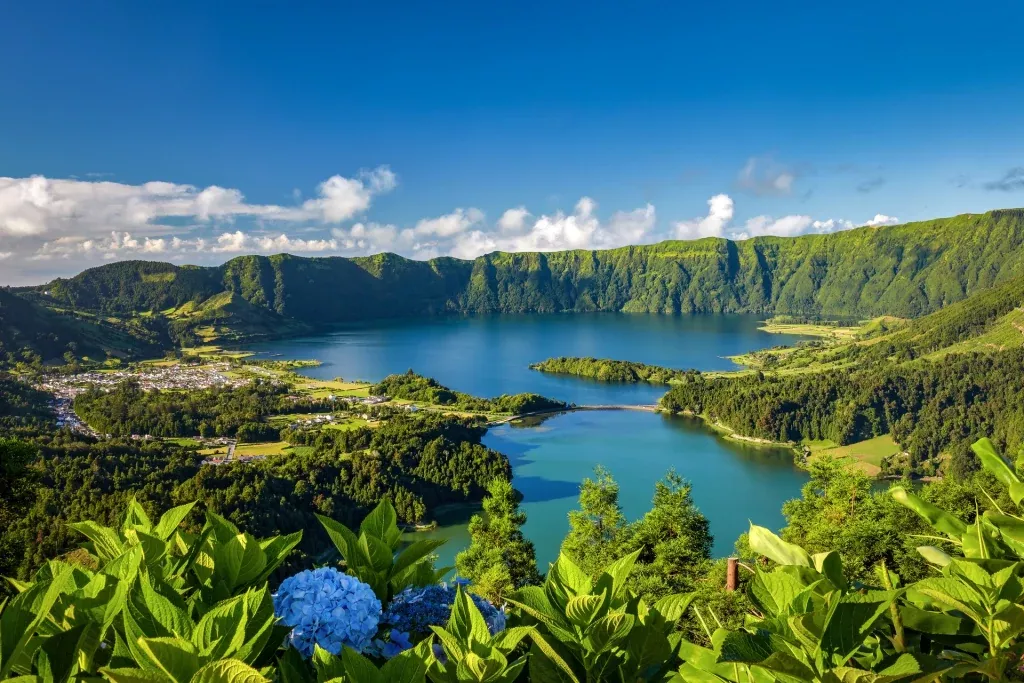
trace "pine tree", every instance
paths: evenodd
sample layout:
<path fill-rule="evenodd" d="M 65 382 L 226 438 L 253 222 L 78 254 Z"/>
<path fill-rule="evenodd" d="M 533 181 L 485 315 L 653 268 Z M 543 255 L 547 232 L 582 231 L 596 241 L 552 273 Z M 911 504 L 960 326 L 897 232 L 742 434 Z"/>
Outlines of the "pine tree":
<path fill-rule="evenodd" d="M 651 601 L 669 594 L 692 591 L 708 570 L 713 541 L 708 520 L 695 505 L 691 496 L 691 485 L 674 471 L 669 471 L 665 478 L 656 484 L 652 508 L 639 520 L 630 525 L 628 538 L 622 545 L 620 556 L 641 549 L 634 575 L 630 578 L 631 589 Z"/>
<path fill-rule="evenodd" d="M 540 582 L 533 543 L 525 538 L 521 529 L 526 520 L 526 514 L 520 511 L 516 492 L 507 480 L 496 477 L 488 487 L 488 495 L 483 502 L 483 515 L 473 515 L 469 528 L 471 539 L 470 547 L 456 556 L 456 573 L 472 582 L 474 592 L 494 602 L 500 603 L 504 595 L 524 586 Z"/>
<path fill-rule="evenodd" d="M 607 470 L 601 466 L 596 466 L 594 479 L 586 478 L 580 488 L 579 509 L 569 512 L 570 531 L 563 541 L 561 551 L 570 557 L 587 573 L 593 574 L 622 555 L 619 548 L 627 533 L 627 525 L 619 503 L 619 487 Z"/>

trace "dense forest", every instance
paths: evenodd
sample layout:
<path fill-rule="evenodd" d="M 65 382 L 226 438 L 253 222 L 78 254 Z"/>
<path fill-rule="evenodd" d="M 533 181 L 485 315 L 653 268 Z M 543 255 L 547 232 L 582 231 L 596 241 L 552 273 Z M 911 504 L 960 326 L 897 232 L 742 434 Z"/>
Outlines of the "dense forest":
<path fill-rule="evenodd" d="M 239 388 L 214 388 L 195 391 L 143 391 L 136 382 L 126 381 L 109 392 L 95 386 L 76 397 L 74 405 L 77 414 L 99 432 L 116 436 L 147 435 L 162 437 L 183 437 L 194 436 L 211 437 L 224 436 L 235 437 L 243 426 L 251 434 L 268 414 L 293 411 L 295 406 L 285 400 L 290 388 L 282 383 L 256 380 Z M 276 434 L 262 434 L 263 438 L 252 440 L 274 440 Z"/>
<path fill-rule="evenodd" d="M 643 382 L 658 384 L 665 384 L 681 379 L 692 371 L 676 370 L 637 362 L 587 357 L 559 357 L 550 359 L 531 365 L 532 369 L 548 373 L 570 375 L 594 379 L 601 381 L 634 383 Z"/>
<path fill-rule="evenodd" d="M 779 441 L 830 440 L 843 445 L 890 433 L 911 458 L 910 466 L 916 466 L 943 453 L 969 458 L 969 446 L 978 433 L 987 433 L 1008 452 L 1015 453 L 1024 442 L 1024 406 L 1019 399 L 1024 391 L 1024 350 L 1018 349 L 996 354 L 977 353 L 947 356 L 944 360 L 904 364 L 874 364 L 862 369 L 788 375 L 759 373 L 713 378 L 695 374 L 674 385 L 661 401 L 667 410 L 691 412 L 724 424 L 744 435 Z"/>
<path fill-rule="evenodd" d="M 113 524 L 130 495 L 159 510 L 193 500 L 262 536 L 304 530 L 303 552 L 315 552 L 326 544 L 313 515 L 318 512 L 353 525 L 382 498 L 391 499 L 402 521 L 423 522 L 438 505 L 480 500 L 492 479 L 512 477 L 507 457 L 480 444 L 484 429 L 467 420 L 425 412 L 410 414 L 398 411 L 377 427 L 343 431 L 325 430 L 305 448 L 284 457 L 214 466 L 200 464 L 206 458 L 194 449 L 163 441 L 146 442 L 120 438 L 99 441 L 56 428 L 45 395 L 11 379 L 0 381 L 0 427 L 12 443 L 0 438 L 0 467 L 11 482 L 0 481 L 6 491 L 0 513 L 5 528 L 0 541 L 0 575 L 26 577 L 45 560 L 73 548 L 78 536 L 66 523 L 86 517 Z M 247 418 L 259 413 L 276 394 L 263 388 L 241 393 L 238 404 L 211 392 L 196 405 L 221 417 L 250 403 Z M 126 385 L 112 394 L 123 394 L 112 405 L 118 405 L 136 389 Z M 165 395 L 144 404 L 155 409 L 168 404 Z M 300 553 L 293 562 L 309 562 L 309 557 Z M 221 401 L 211 409 L 204 402 L 215 398 Z M 198 513 L 191 523 L 202 524 Z"/>
<path fill-rule="evenodd" d="M 435 380 L 418 375 L 411 370 L 403 374 L 392 374 L 370 388 L 373 395 L 384 395 L 388 397 L 422 402 L 475 412 L 504 413 L 519 415 L 527 413 L 562 409 L 568 407 L 566 403 L 531 393 L 498 396 L 494 398 L 486 399 L 455 391 L 442 385 Z"/>

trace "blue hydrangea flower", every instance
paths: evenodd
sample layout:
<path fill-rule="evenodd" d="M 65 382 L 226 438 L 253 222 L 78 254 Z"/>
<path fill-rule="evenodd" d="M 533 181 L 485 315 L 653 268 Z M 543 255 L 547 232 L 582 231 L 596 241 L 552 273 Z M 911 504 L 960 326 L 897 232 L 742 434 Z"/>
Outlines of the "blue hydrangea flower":
<path fill-rule="evenodd" d="M 396 595 L 381 619 L 381 623 L 399 631 L 422 637 L 430 633 L 430 625 L 443 626 L 447 624 L 456 595 L 456 587 L 443 584 L 436 584 L 418 588 L 409 588 Z M 492 635 L 505 629 L 505 614 L 483 598 L 474 594 L 469 595 L 483 616 Z"/>
<path fill-rule="evenodd" d="M 382 610 L 380 602 L 370 586 L 333 568 L 322 568 L 300 572 L 283 581 L 272 598 L 276 614 L 284 625 L 293 628 L 287 639 L 305 658 L 312 656 L 315 644 L 334 654 L 340 654 L 343 644 L 361 652 L 371 641 L 377 630 Z"/>
<path fill-rule="evenodd" d="M 365 650 L 364 654 L 369 654 L 381 657 L 385 659 L 390 659 L 404 651 L 412 648 L 413 645 L 409 638 L 409 634 L 401 632 L 392 628 L 388 634 L 388 640 L 386 641 L 380 638 L 374 640 L 370 646 Z"/>

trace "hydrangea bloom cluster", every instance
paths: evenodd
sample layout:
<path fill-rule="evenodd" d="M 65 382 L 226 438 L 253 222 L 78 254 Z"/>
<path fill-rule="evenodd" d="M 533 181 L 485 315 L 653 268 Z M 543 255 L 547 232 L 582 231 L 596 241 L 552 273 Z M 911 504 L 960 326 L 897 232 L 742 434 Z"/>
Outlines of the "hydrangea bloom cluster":
<path fill-rule="evenodd" d="M 282 624 L 293 628 L 288 641 L 305 657 L 311 657 L 315 643 L 332 654 L 339 654 L 344 644 L 360 652 L 370 643 L 377 631 L 381 613 L 381 604 L 370 586 L 333 568 L 322 568 L 300 572 L 283 581 L 273 597 L 275 612 Z"/>
<path fill-rule="evenodd" d="M 383 616 L 381 622 L 401 632 L 421 636 L 429 634 L 431 625 L 444 626 L 450 617 L 452 605 L 456 596 L 456 587 L 444 584 L 435 584 L 418 588 L 409 588 L 396 595 Z M 483 616 L 492 635 L 505 629 L 505 614 L 483 598 L 474 594 L 469 595 Z"/>

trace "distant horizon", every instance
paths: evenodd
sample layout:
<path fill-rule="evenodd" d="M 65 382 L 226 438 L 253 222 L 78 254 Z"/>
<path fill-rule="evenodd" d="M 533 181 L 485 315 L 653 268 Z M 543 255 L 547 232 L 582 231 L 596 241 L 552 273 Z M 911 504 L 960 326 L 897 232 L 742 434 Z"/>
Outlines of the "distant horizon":
<path fill-rule="evenodd" d="M 216 263 L 202 263 L 176 262 L 170 259 L 130 257 L 120 258 L 84 267 L 70 274 L 55 276 L 43 281 L 19 283 L 0 282 L 0 286 L 17 289 L 42 287 L 57 280 L 68 280 L 86 271 L 118 263 L 135 262 L 167 264 L 177 267 L 218 268 L 236 259 L 254 256 L 269 258 L 281 256 L 304 259 L 364 259 L 383 255 L 394 256 L 412 261 L 429 262 L 440 259 L 451 259 L 469 263 L 481 258 L 498 254 L 547 254 L 574 251 L 591 252 L 608 251 L 638 247 L 651 247 L 670 242 L 694 242 L 707 239 L 714 239 L 732 242 L 741 242 L 763 238 L 793 239 L 833 233 L 808 233 L 797 235 L 760 235 L 745 237 L 728 237 L 714 236 L 696 237 L 685 239 L 669 238 L 654 242 L 630 244 L 600 248 L 579 248 L 511 251 L 497 250 L 466 258 L 447 255 L 432 256 L 428 258 L 418 258 L 391 251 L 382 251 L 366 254 L 353 255 L 280 252 L 264 253 L 259 252 L 235 253 Z M 968 212 L 899 223 L 854 226 L 837 232 L 846 232 L 863 229 L 893 228 L 938 220 L 950 220 L 967 216 L 977 216 L 1006 211 L 1024 211 L 1024 207 L 1002 207 L 979 212 Z"/>

